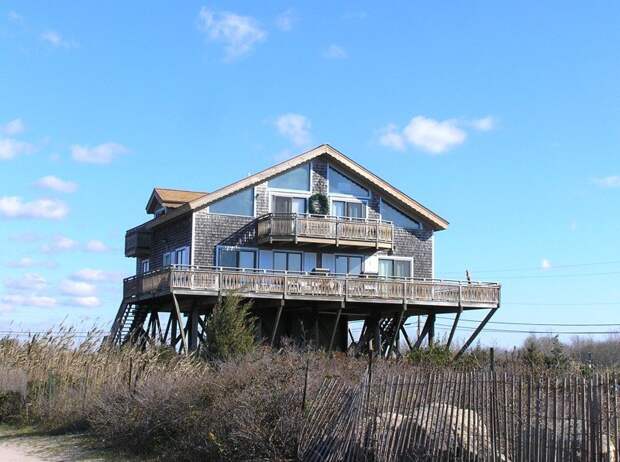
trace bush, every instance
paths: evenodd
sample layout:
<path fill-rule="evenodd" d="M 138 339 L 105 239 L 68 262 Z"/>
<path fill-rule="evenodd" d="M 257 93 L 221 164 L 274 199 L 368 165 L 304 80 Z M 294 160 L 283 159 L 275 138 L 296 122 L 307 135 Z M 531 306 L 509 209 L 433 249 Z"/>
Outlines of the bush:
<path fill-rule="evenodd" d="M 207 350 L 210 358 L 220 360 L 227 360 L 250 353 L 255 347 L 255 336 L 254 331 L 255 319 L 250 316 L 251 302 L 241 303 L 241 298 L 235 293 L 224 298 L 214 309 L 207 322 Z"/>

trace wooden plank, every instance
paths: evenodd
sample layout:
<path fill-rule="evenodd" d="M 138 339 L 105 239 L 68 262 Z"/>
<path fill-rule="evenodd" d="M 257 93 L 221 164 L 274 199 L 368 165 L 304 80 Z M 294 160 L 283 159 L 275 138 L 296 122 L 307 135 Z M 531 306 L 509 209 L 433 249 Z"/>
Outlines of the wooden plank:
<path fill-rule="evenodd" d="M 189 353 L 187 337 L 186 337 L 184 329 L 181 322 L 181 313 L 178 301 L 176 296 L 174 292 L 170 295 L 172 295 L 177 323 L 179 328 L 182 341 L 182 347 L 185 354 Z"/>

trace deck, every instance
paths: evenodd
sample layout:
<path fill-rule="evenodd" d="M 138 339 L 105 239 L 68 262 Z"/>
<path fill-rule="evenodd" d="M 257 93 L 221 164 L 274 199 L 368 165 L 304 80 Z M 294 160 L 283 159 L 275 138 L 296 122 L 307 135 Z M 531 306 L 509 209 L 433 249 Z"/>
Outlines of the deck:
<path fill-rule="evenodd" d="M 367 247 L 381 249 L 391 249 L 393 245 L 394 228 L 391 222 L 379 220 L 349 218 L 317 215 L 299 214 L 278 214 L 270 213 L 257 218 L 257 235 L 259 244 L 285 242 L 332 245 L 339 246 Z"/>
<path fill-rule="evenodd" d="M 220 268 L 188 267 L 171 267 L 124 279 L 124 299 L 129 302 L 133 301 L 137 302 L 163 296 L 173 292 L 194 295 L 216 296 L 231 292 L 235 292 L 251 298 L 263 298 L 322 301 L 340 301 L 374 303 L 393 303 L 413 305 L 441 306 L 467 309 L 478 308 L 498 308 L 500 303 L 500 285 L 496 283 L 473 282 L 429 279 L 392 279 L 373 276 L 315 275 L 306 273 L 274 272 L 259 270 L 243 270 Z"/>

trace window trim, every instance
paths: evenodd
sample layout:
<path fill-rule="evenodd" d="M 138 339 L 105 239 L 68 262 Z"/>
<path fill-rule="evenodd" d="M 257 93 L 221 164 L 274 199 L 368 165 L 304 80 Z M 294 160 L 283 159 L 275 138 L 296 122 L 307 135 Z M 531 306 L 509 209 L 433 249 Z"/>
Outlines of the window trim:
<path fill-rule="evenodd" d="M 378 264 L 377 268 L 378 270 L 377 274 L 379 275 L 380 267 L 380 260 L 397 261 L 409 261 L 410 265 L 410 278 L 414 278 L 414 258 L 405 256 L 393 256 L 378 256 Z M 391 277 L 389 276 L 378 276 L 381 277 Z M 391 278 L 395 278 L 392 275 Z"/>
<path fill-rule="evenodd" d="M 337 264 L 337 257 L 347 257 L 347 273 L 344 274 L 347 276 L 350 274 L 357 276 L 365 274 L 366 260 L 366 256 L 362 254 L 338 253 L 332 254 L 334 257 L 334 269 L 336 270 Z M 353 274 L 348 272 L 349 268 L 349 264 L 348 257 L 357 257 L 361 258 L 361 266 L 359 275 Z M 336 271 L 334 271 L 334 275 L 341 275 L 344 273 L 339 273 Z"/>
<path fill-rule="evenodd" d="M 355 198 L 361 199 L 365 199 L 369 200 L 372 194 L 371 189 L 367 187 L 354 180 L 348 175 L 344 173 L 330 164 L 328 164 L 327 169 L 327 192 L 329 196 L 339 196 Z M 355 195 L 333 192 L 330 191 L 331 177 L 331 171 L 332 169 L 338 173 L 364 189 L 368 192 L 368 196 Z"/>
<path fill-rule="evenodd" d="M 379 205 L 379 215 L 382 221 L 384 220 L 383 213 L 383 203 L 387 204 L 387 206 L 392 208 L 401 213 L 401 214 L 418 223 L 418 228 L 413 228 L 400 226 L 393 222 L 394 226 L 409 230 L 423 230 L 424 228 L 423 222 L 419 220 L 410 216 L 410 214 L 404 212 L 398 207 L 394 205 L 388 201 L 386 201 L 382 198 L 380 198 Z"/>
<path fill-rule="evenodd" d="M 213 204 L 209 204 L 206 208 L 208 214 L 216 215 L 229 216 L 237 217 L 252 218 L 256 218 L 256 202 L 257 196 L 256 187 L 251 187 L 252 191 L 252 215 L 244 215 L 227 213 L 215 212 L 210 211 Z M 248 187 L 236 192 L 230 195 L 233 195 L 250 188 Z M 223 198 L 215 201 L 215 203 L 219 201 L 226 198 Z M 231 196 L 226 196 L 229 197 Z"/>
<path fill-rule="evenodd" d="M 301 258 L 300 265 L 300 269 L 299 273 L 304 273 L 304 251 L 291 250 L 279 249 L 272 251 L 272 271 L 282 271 L 289 272 L 298 273 L 298 271 L 290 270 L 289 269 L 283 270 L 276 270 L 274 266 L 275 266 L 275 257 L 276 253 L 286 253 L 286 267 L 289 268 L 289 254 L 299 254 Z"/>
<path fill-rule="evenodd" d="M 274 190 L 273 192 L 271 191 L 268 192 L 268 213 L 274 213 L 272 205 L 273 197 L 286 197 L 304 199 L 305 201 L 306 214 L 308 214 L 309 207 L 308 200 L 312 195 L 310 192 L 293 192 L 281 190 Z"/>
<path fill-rule="evenodd" d="M 237 267 L 237 269 L 251 269 L 255 270 L 260 268 L 259 260 L 260 256 L 259 248 L 254 247 L 234 246 L 222 245 L 217 245 L 215 254 L 216 260 L 216 267 L 227 268 L 230 267 L 224 267 L 220 264 L 221 262 L 221 250 L 238 251 L 246 251 L 254 253 L 254 268 L 241 268 Z M 239 255 L 237 255 L 237 266 L 239 263 Z"/>
<path fill-rule="evenodd" d="M 269 191 L 279 192 L 300 193 L 308 193 L 310 196 L 312 193 L 312 187 L 313 183 L 312 182 L 313 164 L 311 160 L 310 162 L 304 163 L 290 169 L 289 171 L 299 167 L 303 165 L 308 165 L 308 171 L 309 169 L 308 178 L 308 190 L 302 190 L 286 188 L 279 188 L 270 186 L 269 183 L 270 180 L 268 180 L 264 183 Z M 288 172 L 286 172 L 275 176 L 270 179 L 273 179 L 284 174 Z"/>

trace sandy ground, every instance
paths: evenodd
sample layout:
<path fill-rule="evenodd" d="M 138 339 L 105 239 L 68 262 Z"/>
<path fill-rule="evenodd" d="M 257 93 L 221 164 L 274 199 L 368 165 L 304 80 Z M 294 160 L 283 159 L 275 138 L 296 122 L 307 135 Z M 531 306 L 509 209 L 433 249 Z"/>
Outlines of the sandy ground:
<path fill-rule="evenodd" d="M 35 433 L 19 432 L 3 429 L 0 433 L 0 461 L 5 462 L 57 462 L 72 461 L 93 462 L 113 460 L 109 457 L 105 457 L 93 450 L 86 449 L 82 435 L 63 435 L 57 436 L 39 435 Z"/>

